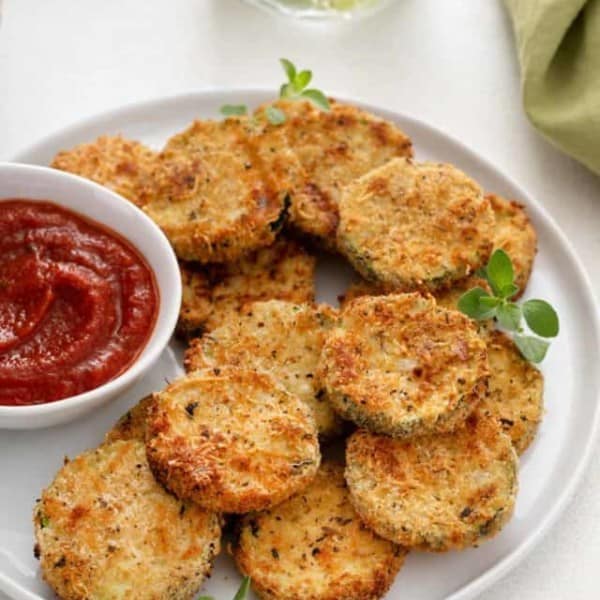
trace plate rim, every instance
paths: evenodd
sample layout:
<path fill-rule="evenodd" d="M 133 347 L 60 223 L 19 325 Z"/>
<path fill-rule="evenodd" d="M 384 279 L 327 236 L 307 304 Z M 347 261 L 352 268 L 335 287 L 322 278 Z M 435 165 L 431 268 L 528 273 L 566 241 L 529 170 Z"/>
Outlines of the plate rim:
<path fill-rule="evenodd" d="M 498 174 L 519 192 L 519 200 L 534 211 L 565 251 L 569 260 L 575 267 L 574 274 L 583 284 L 580 294 L 582 299 L 591 310 L 592 320 L 587 329 L 587 334 L 594 344 L 596 353 L 600 355 L 600 307 L 589 274 L 568 238 L 545 208 L 517 182 L 487 158 L 441 128 L 403 111 L 375 105 L 360 98 L 349 99 L 343 94 L 333 93 L 333 97 L 342 102 L 350 103 L 374 113 L 387 113 L 443 139 L 459 148 L 468 159 L 480 162 L 485 168 Z M 575 467 L 554 503 L 531 533 L 511 552 L 492 566 L 448 596 L 446 600 L 470 600 L 504 577 L 526 558 L 551 530 L 570 503 L 583 481 L 583 477 L 589 465 L 598 440 L 600 425 L 600 383 L 596 388 L 594 414 L 588 438 Z M 34 143 L 24 147 L 14 155 L 10 162 L 28 162 L 28 156 L 34 155 L 57 139 L 71 135 L 82 129 L 95 127 L 110 119 L 122 119 L 132 112 L 147 112 L 155 108 L 187 102 L 197 99 L 212 100 L 234 95 L 258 103 L 273 95 L 273 89 L 261 87 L 215 87 L 176 94 L 160 96 L 127 103 L 90 115 L 49 133 Z M 23 600 L 33 600 L 39 598 L 0 572 L 0 591 L 18 593 Z"/>

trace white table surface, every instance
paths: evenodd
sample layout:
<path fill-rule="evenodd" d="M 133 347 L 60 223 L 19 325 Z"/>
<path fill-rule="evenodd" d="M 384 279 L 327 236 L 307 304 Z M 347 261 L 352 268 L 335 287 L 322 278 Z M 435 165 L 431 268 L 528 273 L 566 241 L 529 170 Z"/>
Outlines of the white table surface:
<path fill-rule="evenodd" d="M 569 237 L 586 266 L 600 297 L 600 179 L 550 146 L 529 126 L 520 104 L 519 73 L 510 24 L 500 2 L 457 0 L 398 0 L 397 4 L 370 20 L 354 24 L 322 27 L 273 18 L 236 0 L 5 0 L 3 24 L 0 28 L 0 160 L 5 160 L 44 136 L 94 113 L 145 99 L 203 89 L 232 86 L 273 86 L 282 81 L 277 59 L 283 55 L 315 72 L 315 84 L 327 90 L 414 115 L 456 136 L 513 177 L 543 203 Z M 596 583 L 600 561 L 600 483 L 599 454 L 597 450 L 582 486 L 565 515 L 529 557 L 518 568 L 484 594 L 485 600 L 590 600 L 599 596 Z"/>

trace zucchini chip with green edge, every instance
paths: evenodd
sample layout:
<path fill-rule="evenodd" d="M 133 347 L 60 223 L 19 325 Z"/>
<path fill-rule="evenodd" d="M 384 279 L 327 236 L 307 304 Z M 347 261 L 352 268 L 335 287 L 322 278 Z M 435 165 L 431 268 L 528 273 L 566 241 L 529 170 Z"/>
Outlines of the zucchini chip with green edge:
<path fill-rule="evenodd" d="M 278 108 L 285 116 L 285 121 L 277 127 L 285 133 L 290 147 L 296 155 L 300 169 L 293 170 L 294 184 L 291 199 L 290 225 L 297 232 L 319 242 L 330 249 L 335 249 L 335 231 L 339 220 L 338 204 L 342 188 L 358 177 L 398 156 L 412 157 L 412 145 L 410 139 L 395 125 L 354 106 L 347 105 L 330 100 L 330 111 L 324 111 L 305 101 L 292 101 L 282 99 L 268 106 Z M 255 114 L 262 119 L 266 107 L 260 107 Z"/>
<path fill-rule="evenodd" d="M 365 527 L 351 505 L 342 466 L 329 461 L 322 465 L 313 482 L 309 487 L 283 503 L 269 510 L 245 516 L 241 523 L 238 540 L 232 549 L 235 560 L 241 571 L 251 577 L 252 585 L 260 598 L 267 600 L 375 600 L 384 596 L 403 564 L 406 553 L 405 549 L 381 538 Z"/>
<path fill-rule="evenodd" d="M 414 293 L 359 297 L 345 307 L 336 328 L 332 329 L 324 345 L 319 365 L 319 375 L 331 403 L 342 417 L 376 432 L 396 437 L 406 437 L 453 430 L 461 425 L 486 392 L 488 366 L 486 346 L 470 319 L 457 311 L 438 307 L 434 298 Z"/>
<path fill-rule="evenodd" d="M 399 157 L 356 180 L 344 189 L 339 205 L 340 219 L 337 235 L 339 249 L 350 261 L 363 277 L 389 290 L 406 291 L 423 290 L 433 292 L 467 276 L 486 262 L 492 249 L 495 221 L 489 200 L 485 199 L 479 186 L 462 172 L 449 164 L 417 163 Z"/>
<path fill-rule="evenodd" d="M 102 136 L 93 142 L 81 144 L 71 149 L 59 152 L 52 161 L 51 167 L 87 178 L 108 188 L 119 194 L 139 207 L 143 207 L 150 198 L 150 191 L 152 184 L 152 175 L 157 164 L 158 153 L 136 141 L 127 139 L 121 136 Z"/>
<path fill-rule="evenodd" d="M 484 336 L 487 346 L 490 368 L 489 393 L 482 401 L 480 407 L 482 411 L 487 411 L 498 419 L 504 431 L 509 435 L 518 454 L 522 454 L 535 438 L 538 427 L 543 417 L 543 375 L 533 364 L 523 357 L 512 339 L 501 331 L 493 330 Z"/>
<path fill-rule="evenodd" d="M 192 341 L 185 355 L 185 368 L 189 371 L 228 364 L 265 370 L 274 376 L 287 390 L 301 399 L 311 408 L 315 417 L 320 436 L 326 439 L 341 433 L 341 421 L 323 394 L 316 376 L 317 365 L 327 332 L 334 326 L 338 312 L 326 305 L 316 306 L 272 300 L 251 304 L 244 313 L 225 320 L 221 325 L 202 337 Z"/>
<path fill-rule="evenodd" d="M 383 537 L 406 547 L 438 552 L 475 546 L 499 532 L 512 516 L 517 490 L 518 458 L 508 437 L 494 418 L 475 411 L 467 420 L 465 426 L 450 434 L 423 436 L 407 440 L 394 439 L 358 429 L 348 440 L 346 454 L 347 467 L 345 473 L 352 503 L 365 524 Z"/>
<path fill-rule="evenodd" d="M 59 597 L 68 600 L 80 600 L 84 598 L 123 598 L 192 600 L 210 571 L 213 559 L 220 549 L 221 524 L 219 516 L 191 503 L 183 502 L 167 492 L 154 478 L 148 466 L 144 443 L 138 440 L 119 440 L 85 452 L 63 466 L 51 484 L 43 492 L 34 510 L 35 552 L 40 560 L 43 578 Z"/>
<path fill-rule="evenodd" d="M 228 513 L 240 513 L 267 508 L 291 496 L 312 481 L 321 461 L 316 424 L 311 409 L 301 400 L 287 391 L 266 372 L 228 365 L 195 371 L 173 382 L 156 396 L 147 421 L 146 444 L 149 463 L 157 479 L 180 498 L 190 500 L 209 510 Z"/>
<path fill-rule="evenodd" d="M 313 302 L 315 297 L 314 275 L 316 259 L 295 242 L 280 237 L 273 245 L 254 252 L 234 262 L 220 265 L 204 265 L 186 262 L 180 263 L 182 282 L 182 301 L 177 328 L 178 335 L 185 338 L 195 337 L 237 317 L 245 307 L 255 302 L 276 299 L 298 303 Z"/>
<path fill-rule="evenodd" d="M 144 210 L 165 232 L 180 259 L 197 261 L 202 263 L 235 261 L 250 251 L 272 244 L 286 221 L 289 207 L 289 195 L 297 162 L 295 155 L 288 147 L 284 131 L 266 123 L 260 124 L 255 120 L 240 117 L 217 121 L 196 121 L 186 130 L 172 137 L 161 153 L 153 176 L 151 200 L 144 205 Z"/>

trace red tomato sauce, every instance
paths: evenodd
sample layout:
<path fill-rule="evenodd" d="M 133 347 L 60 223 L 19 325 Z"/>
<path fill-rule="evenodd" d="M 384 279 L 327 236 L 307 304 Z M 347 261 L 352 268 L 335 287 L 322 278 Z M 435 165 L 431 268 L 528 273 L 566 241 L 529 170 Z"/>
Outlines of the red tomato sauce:
<path fill-rule="evenodd" d="M 144 348 L 152 332 L 157 316 L 159 300 L 154 274 L 140 253 L 119 235 L 83 217 L 49 202 L 36 202 L 19 199 L 0 201 L 0 405 L 27 405 L 51 402 L 93 389 L 118 376 L 132 364 Z"/>

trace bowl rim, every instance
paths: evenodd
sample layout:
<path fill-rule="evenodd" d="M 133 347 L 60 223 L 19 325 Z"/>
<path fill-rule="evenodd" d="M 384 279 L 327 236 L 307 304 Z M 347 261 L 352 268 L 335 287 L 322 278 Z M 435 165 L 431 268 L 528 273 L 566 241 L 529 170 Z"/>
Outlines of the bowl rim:
<path fill-rule="evenodd" d="M 64 410 L 71 410 L 104 396 L 116 395 L 149 369 L 158 358 L 171 339 L 177 322 L 182 293 L 182 287 L 177 258 L 166 236 L 154 221 L 141 210 L 119 194 L 97 183 L 83 177 L 48 167 L 8 161 L 0 161 L 0 176 L 4 173 L 26 174 L 33 177 L 44 177 L 48 180 L 70 180 L 72 185 L 88 189 L 107 198 L 108 202 L 120 203 L 136 209 L 139 221 L 135 227 L 145 227 L 150 235 L 154 238 L 165 258 L 165 267 L 176 276 L 172 277 L 175 287 L 165 294 L 151 259 L 131 240 L 127 234 L 116 230 L 112 224 L 91 216 L 80 210 L 71 208 L 49 188 L 48 201 L 68 210 L 104 227 L 126 240 L 146 261 L 153 274 L 157 287 L 159 305 L 154 324 L 146 342 L 140 353 L 125 371 L 99 386 L 76 395 L 46 403 L 18 406 L 0 405 L 0 429 L 6 427 L 13 428 L 9 425 L 3 425 L 2 420 L 6 418 L 11 420 L 54 415 Z M 10 199 L 0 196 L 0 202 Z M 23 198 L 36 202 L 35 198 Z M 79 413 L 72 417 L 77 418 Z"/>

